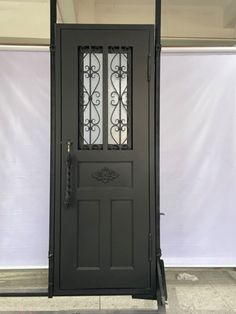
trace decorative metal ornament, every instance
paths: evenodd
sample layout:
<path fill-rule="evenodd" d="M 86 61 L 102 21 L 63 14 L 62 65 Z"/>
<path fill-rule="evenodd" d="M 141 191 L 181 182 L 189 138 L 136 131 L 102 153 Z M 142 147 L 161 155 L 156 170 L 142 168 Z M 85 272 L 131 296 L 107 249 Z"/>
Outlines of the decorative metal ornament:
<path fill-rule="evenodd" d="M 119 174 L 113 170 L 108 168 L 109 167 L 105 167 L 100 170 L 93 173 L 92 174 L 91 176 L 98 181 L 100 181 L 102 183 L 106 184 L 114 180 L 119 177 Z"/>
<path fill-rule="evenodd" d="M 130 149 L 131 147 L 131 94 L 130 86 L 131 80 L 131 47 L 109 47 L 109 89 L 109 135 L 109 149 Z"/>
<path fill-rule="evenodd" d="M 98 47 L 80 47 L 79 52 L 80 80 L 80 149 L 99 149 L 98 145 L 102 145 L 102 77 L 101 79 L 102 71 L 102 63 L 103 57 L 102 52 L 102 48 Z"/>

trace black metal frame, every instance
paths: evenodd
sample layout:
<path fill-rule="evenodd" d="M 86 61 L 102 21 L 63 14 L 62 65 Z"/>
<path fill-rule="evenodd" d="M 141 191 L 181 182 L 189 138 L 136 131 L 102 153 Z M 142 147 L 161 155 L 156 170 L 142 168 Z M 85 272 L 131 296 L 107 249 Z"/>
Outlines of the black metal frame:
<path fill-rule="evenodd" d="M 134 298 L 149 299 L 157 300 L 157 290 L 159 290 L 159 285 L 157 288 L 156 271 L 156 252 L 155 248 L 156 236 L 153 240 L 153 251 L 151 255 L 155 257 L 152 261 L 151 266 L 151 287 L 147 289 L 99 289 L 99 295 L 132 295 Z M 56 262 L 55 263 L 49 264 L 54 268 L 50 270 L 52 275 L 49 279 L 49 297 L 55 296 L 78 295 L 85 295 L 89 296 L 94 295 L 98 295 L 98 290 L 92 289 L 73 291 L 75 290 L 64 290 L 58 289 L 59 285 L 58 279 L 59 277 L 59 266 Z M 67 29 L 72 30 L 84 29 L 87 30 L 117 30 L 117 25 L 105 25 L 61 24 L 57 24 L 56 29 L 56 39 L 57 47 L 60 47 L 61 30 Z M 56 169 L 61 164 L 60 157 L 60 152 L 61 148 L 60 143 L 61 140 L 60 135 L 60 128 L 61 114 L 60 109 L 55 111 L 54 124 L 55 122 L 56 130 L 54 127 L 54 145 L 52 146 L 54 149 L 53 162 Z M 58 229 L 59 223 L 58 211 L 56 210 L 60 205 L 58 198 L 53 196 L 53 206 L 55 201 L 55 206 L 51 210 L 51 219 L 53 219 L 53 231 L 50 246 L 55 243 L 54 240 L 58 238 L 60 233 Z M 119 25 L 119 30 L 146 30 L 149 34 L 149 50 L 154 52 L 154 42 L 150 38 L 154 38 L 153 25 Z M 60 80 L 56 80 L 53 82 L 54 98 L 56 95 L 57 101 L 57 106 L 54 102 L 53 107 L 61 108 L 60 99 L 60 91 L 61 89 Z M 61 60 L 60 57 L 60 49 L 57 49 L 56 57 L 53 52 L 55 65 L 59 65 L 54 68 L 55 73 L 55 77 L 60 75 L 59 68 Z M 152 132 L 150 135 L 150 141 L 154 144 L 149 146 L 152 151 L 150 154 L 152 156 L 151 161 L 153 163 L 152 167 L 155 167 L 154 163 L 155 145 L 155 136 Z M 154 104 L 154 81 L 153 79 L 150 85 L 149 83 L 149 93 L 150 97 L 149 102 Z M 153 173 L 150 182 L 151 189 L 150 194 L 153 193 L 153 198 L 155 198 L 155 174 Z M 152 124 L 151 128 L 154 129 L 154 105 L 152 105 L 149 114 L 149 118 Z M 155 235 L 155 221 L 150 219 L 150 232 Z M 154 65 L 154 54 L 149 59 L 150 72 Z M 56 191 L 60 191 L 57 185 L 60 180 L 55 180 L 54 192 L 56 196 Z M 154 199 L 151 207 L 153 211 L 152 216 L 156 216 L 155 209 Z M 58 247 L 51 252 L 58 254 Z M 55 254 L 55 260 L 58 260 L 58 256 Z M 53 253 L 50 261 L 54 259 Z M 156 211 L 160 211 L 158 207 Z M 160 244 L 157 245 L 159 248 Z"/>
<path fill-rule="evenodd" d="M 156 259 L 156 272 L 157 276 L 156 287 L 156 295 L 143 294 L 143 291 L 137 291 L 133 296 L 133 298 L 157 299 L 160 312 L 165 313 L 165 302 L 167 299 L 167 295 L 163 260 L 161 260 L 160 235 L 160 201 L 159 192 L 160 188 L 159 167 L 159 146 L 160 108 L 160 64 L 161 42 L 161 0 L 155 0 L 155 41 L 154 39 L 155 53 L 154 65 L 155 71 L 155 77 L 154 100 L 155 104 L 154 108 L 155 122 L 155 149 L 154 165 L 156 170 L 155 173 L 155 205 L 156 210 L 155 221 L 155 243 L 156 247 L 155 251 Z M 54 245 L 55 213 L 54 209 L 55 199 L 55 169 L 56 143 L 55 139 L 56 133 L 56 109 L 55 84 L 56 80 L 55 67 L 55 51 L 56 33 L 57 11 L 57 0 L 50 0 L 50 14 L 51 26 L 50 31 L 51 39 L 50 37 L 51 83 L 51 140 L 50 163 L 50 219 L 49 242 L 49 266 L 48 289 L 48 293 L 40 292 L 4 293 L 0 293 L 0 297 L 3 296 L 48 296 L 50 299 L 54 293 L 53 280 L 54 282 Z M 129 294 L 131 291 L 108 290 L 103 292 L 109 295 L 116 294 Z M 89 295 L 94 295 L 97 291 L 90 291 Z"/>
<path fill-rule="evenodd" d="M 160 208 L 160 145 L 160 87 L 160 71 L 161 49 L 161 18 L 162 0 L 155 0 L 155 64 L 155 86 L 154 90 L 155 108 L 155 167 L 156 171 L 155 176 L 155 182 L 156 190 L 155 188 L 156 196 L 155 200 L 156 206 L 156 262 L 157 282 L 158 286 L 157 293 L 157 298 L 158 304 L 162 306 L 165 313 L 165 305 L 168 299 L 166 283 L 165 275 L 164 262 L 161 258 L 162 254 L 161 249 L 161 245 L 160 240 L 161 236 L 160 231 L 160 215 L 161 217 Z"/>
<path fill-rule="evenodd" d="M 41 297 L 46 296 L 44 297 L 48 296 L 48 292 L 47 291 L 45 292 L 1 292 L 0 297 Z"/>
<path fill-rule="evenodd" d="M 57 0 L 50 0 L 50 61 L 50 71 L 51 77 L 50 75 L 51 97 L 51 129 L 50 127 L 51 132 L 50 159 L 50 206 L 49 229 L 49 245 L 48 260 L 49 264 L 48 279 L 48 296 L 50 299 L 53 295 L 53 288 L 54 266 L 54 261 L 53 257 L 54 247 L 54 214 L 55 192 L 54 194 L 55 188 L 55 161 L 54 163 L 55 157 L 55 111 L 56 113 L 55 106 L 56 102 L 55 93 L 55 37 L 55 31 L 57 16 Z"/>

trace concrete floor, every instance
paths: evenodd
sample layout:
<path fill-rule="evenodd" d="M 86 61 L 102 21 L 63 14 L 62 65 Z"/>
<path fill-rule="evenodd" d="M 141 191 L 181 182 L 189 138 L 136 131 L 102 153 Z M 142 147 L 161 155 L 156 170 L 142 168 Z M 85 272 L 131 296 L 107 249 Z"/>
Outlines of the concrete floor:
<path fill-rule="evenodd" d="M 166 272 L 168 291 L 168 299 L 167 314 L 202 314 L 206 313 L 219 314 L 236 313 L 236 270 L 232 269 L 205 269 L 197 268 L 179 269 L 168 268 Z M 93 314 L 130 313 L 150 314 L 157 313 L 157 306 L 155 301 L 143 300 L 134 300 L 128 296 L 103 296 L 99 297 L 55 297 L 51 300 L 46 297 L 0 297 L 0 313 L 14 314 L 33 313 L 62 313 L 85 314 Z M 0 292 L 7 292 L 46 291 L 47 287 L 47 271 L 42 270 L 32 271 L 0 271 Z M 181 273 L 186 273 L 197 276 L 198 281 L 177 280 L 177 275 Z"/>

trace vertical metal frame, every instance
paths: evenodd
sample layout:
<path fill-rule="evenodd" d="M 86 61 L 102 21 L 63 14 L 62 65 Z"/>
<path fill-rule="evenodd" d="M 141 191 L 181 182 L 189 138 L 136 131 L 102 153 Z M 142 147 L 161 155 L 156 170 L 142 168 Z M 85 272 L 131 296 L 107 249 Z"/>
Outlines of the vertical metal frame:
<path fill-rule="evenodd" d="M 55 96 L 55 32 L 57 17 L 57 0 L 50 0 L 50 70 L 50 82 L 51 108 L 50 112 L 51 116 L 51 126 L 50 131 L 51 131 L 50 135 L 51 139 L 50 152 L 50 211 L 49 224 L 50 222 L 49 229 L 49 245 L 48 260 L 49 264 L 48 283 L 48 297 L 52 298 L 54 289 L 53 285 L 54 277 L 54 216 L 55 210 L 54 206 L 55 200 L 55 115 L 55 109 L 56 105 Z"/>
<path fill-rule="evenodd" d="M 161 0 L 156 0 L 155 11 L 155 37 L 154 41 L 155 49 L 155 86 L 154 90 L 155 112 L 155 128 L 154 126 L 155 134 L 155 160 L 156 184 L 156 250 L 159 257 L 161 256 L 160 239 L 160 192 L 159 194 L 160 188 L 160 148 L 159 150 L 160 142 L 160 131 L 159 133 L 160 125 L 160 65 L 161 43 Z"/>
<path fill-rule="evenodd" d="M 161 12 L 162 4 L 161 0 L 155 0 L 155 37 L 154 41 L 155 49 L 155 85 L 154 89 L 155 113 L 155 173 L 155 191 L 156 195 L 155 199 L 156 207 L 156 254 L 156 259 L 157 297 L 158 305 L 163 313 L 165 313 L 165 305 L 168 297 L 167 294 L 166 282 L 165 275 L 164 262 L 161 258 L 162 254 L 161 247 L 160 220 L 161 213 L 160 210 L 160 79 L 161 69 L 160 65 L 161 57 Z"/>

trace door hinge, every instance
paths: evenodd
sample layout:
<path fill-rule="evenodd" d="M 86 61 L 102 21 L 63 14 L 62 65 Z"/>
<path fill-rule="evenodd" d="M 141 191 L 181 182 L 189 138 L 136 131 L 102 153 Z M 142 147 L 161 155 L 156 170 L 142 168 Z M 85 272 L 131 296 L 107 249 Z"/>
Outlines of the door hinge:
<path fill-rule="evenodd" d="M 150 81 L 151 79 L 151 55 L 149 54 L 147 58 L 147 80 Z"/>
<path fill-rule="evenodd" d="M 153 261 L 152 260 L 152 235 L 150 232 L 148 235 L 148 257 L 149 255 L 148 259 L 149 257 L 149 262 Z"/>
<path fill-rule="evenodd" d="M 49 250 L 48 254 L 48 258 L 49 260 L 53 259 L 54 255 L 52 251 L 51 253 Z"/>
<path fill-rule="evenodd" d="M 55 53 L 56 49 L 55 45 L 50 45 L 50 51 L 51 53 Z"/>
<path fill-rule="evenodd" d="M 49 268 L 53 267 L 54 259 L 54 253 L 51 251 L 49 251 L 48 254 Z"/>

